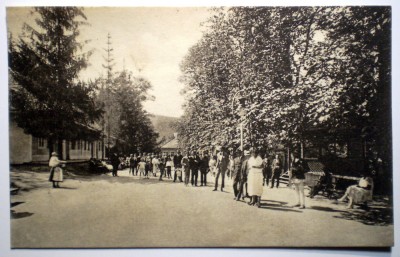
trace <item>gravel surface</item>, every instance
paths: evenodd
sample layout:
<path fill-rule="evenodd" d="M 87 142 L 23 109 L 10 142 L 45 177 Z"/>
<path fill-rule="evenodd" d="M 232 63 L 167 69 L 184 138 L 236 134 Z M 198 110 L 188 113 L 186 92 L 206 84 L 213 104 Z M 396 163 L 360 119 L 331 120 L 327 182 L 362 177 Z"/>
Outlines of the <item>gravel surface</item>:
<path fill-rule="evenodd" d="M 384 200 L 372 202 L 369 211 L 361 209 L 345 210 L 345 204 L 337 204 L 325 198 L 306 199 L 306 210 L 291 207 L 295 202 L 295 192 L 284 185 L 280 188 L 265 188 L 261 208 L 234 201 L 231 186 L 233 180 L 227 179 L 226 192 L 213 192 L 213 182 L 206 187 L 185 187 L 183 183 L 174 183 L 170 180 L 159 181 L 153 177 L 146 179 L 129 176 L 128 170 L 120 171 L 118 177 L 113 177 L 108 174 L 85 177 L 68 174 L 60 189 L 51 188 L 47 173 L 13 170 L 11 176 L 12 185 L 21 187 L 19 194 L 11 196 L 11 242 L 13 248 L 99 248 L 140 247 L 274 247 L 353 246 L 357 247 L 370 246 L 391 246 L 393 242 L 393 226 L 391 216 L 391 209 Z M 209 181 L 214 179 L 209 176 Z"/>

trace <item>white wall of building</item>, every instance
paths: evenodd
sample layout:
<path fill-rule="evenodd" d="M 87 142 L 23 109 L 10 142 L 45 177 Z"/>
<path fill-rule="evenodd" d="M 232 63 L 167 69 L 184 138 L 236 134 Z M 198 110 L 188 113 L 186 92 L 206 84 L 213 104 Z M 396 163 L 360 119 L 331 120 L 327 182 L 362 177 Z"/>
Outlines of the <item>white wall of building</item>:
<path fill-rule="evenodd" d="M 23 129 L 17 126 L 15 122 L 10 121 L 9 135 L 10 139 L 10 163 L 16 164 L 20 164 L 32 161 L 32 136 L 24 133 Z"/>

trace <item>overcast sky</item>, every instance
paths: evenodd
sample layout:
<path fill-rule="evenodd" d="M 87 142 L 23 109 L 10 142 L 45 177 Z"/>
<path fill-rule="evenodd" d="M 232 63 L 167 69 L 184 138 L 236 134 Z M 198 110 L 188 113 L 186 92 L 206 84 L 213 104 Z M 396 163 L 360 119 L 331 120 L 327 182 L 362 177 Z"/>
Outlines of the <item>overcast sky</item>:
<path fill-rule="evenodd" d="M 199 40 L 204 29 L 200 24 L 206 20 L 210 14 L 207 8 L 152 8 L 148 7 L 138 8 L 128 7 L 112 8 L 85 8 L 85 13 L 90 26 L 82 26 L 80 40 L 91 39 L 85 50 L 93 49 L 94 53 L 89 60 L 90 67 L 82 73 L 82 79 L 95 78 L 106 73 L 103 67 L 107 37 L 110 32 L 115 62 L 114 71 L 122 70 L 124 62 L 126 69 L 130 70 L 139 76 L 139 69 L 141 69 L 140 75 L 149 80 L 153 86 L 150 93 L 155 96 L 155 101 L 149 101 L 144 104 L 146 110 L 150 113 L 177 117 L 183 114 L 182 105 L 184 101 L 180 93 L 183 86 L 179 81 L 180 72 L 179 65 L 189 48 Z M 14 39 L 22 30 L 23 22 L 32 23 L 33 19 L 29 14 L 29 8 L 9 8 L 7 12 L 7 21 L 9 30 L 13 32 Z"/>

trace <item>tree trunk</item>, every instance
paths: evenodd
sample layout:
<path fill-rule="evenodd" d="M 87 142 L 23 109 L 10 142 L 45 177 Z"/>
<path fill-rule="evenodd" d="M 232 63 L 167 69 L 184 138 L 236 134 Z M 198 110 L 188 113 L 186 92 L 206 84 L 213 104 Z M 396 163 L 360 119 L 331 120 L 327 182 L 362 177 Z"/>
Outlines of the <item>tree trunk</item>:
<path fill-rule="evenodd" d="M 48 138 L 47 142 L 48 142 L 49 157 L 49 160 L 53 151 L 54 151 L 53 140 L 52 138 Z"/>
<path fill-rule="evenodd" d="M 70 160 L 70 141 L 66 141 L 66 160 Z"/>
<path fill-rule="evenodd" d="M 63 159 L 63 141 L 62 139 L 58 139 L 57 142 L 57 150 L 59 158 L 59 159 Z"/>

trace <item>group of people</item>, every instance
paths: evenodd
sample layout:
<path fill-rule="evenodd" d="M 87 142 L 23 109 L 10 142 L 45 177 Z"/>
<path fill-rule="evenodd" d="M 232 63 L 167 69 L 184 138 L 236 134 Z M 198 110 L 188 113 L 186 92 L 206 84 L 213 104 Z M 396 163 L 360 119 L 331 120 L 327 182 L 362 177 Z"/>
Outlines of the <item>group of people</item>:
<path fill-rule="evenodd" d="M 242 200 L 246 197 L 250 199 L 249 205 L 261 206 L 261 196 L 263 192 L 263 187 L 269 185 L 270 188 L 279 187 L 279 179 L 283 170 L 283 164 L 278 154 L 272 159 L 267 155 L 262 156 L 260 151 L 255 148 L 251 148 L 242 152 L 240 149 L 234 149 L 230 151 L 224 147 L 216 151 L 214 155 L 209 155 L 208 151 L 186 151 L 182 154 L 179 150 L 174 156 L 148 153 L 140 155 L 132 154 L 128 157 L 124 158 L 120 158 L 115 153 L 111 158 L 111 163 L 113 167 L 113 176 L 118 176 L 118 168 L 123 164 L 129 167 L 129 174 L 136 176 L 142 176 L 148 179 L 151 173 L 155 178 L 159 172 L 159 181 L 166 177 L 172 180 L 172 171 L 174 171 L 173 182 L 177 181 L 182 182 L 187 186 L 190 184 L 195 187 L 200 186 L 207 186 L 207 174 L 211 173 L 215 180 L 213 191 L 224 190 L 225 186 L 225 178 L 229 175 L 233 181 L 233 185 L 234 199 L 238 201 Z M 305 165 L 298 159 L 294 160 L 292 170 L 292 179 L 296 189 L 298 204 L 294 205 L 305 209 L 304 198 L 304 174 L 307 170 Z M 200 173 L 200 184 L 198 178 Z"/>
<path fill-rule="evenodd" d="M 245 150 L 235 149 L 230 151 L 223 147 L 214 154 L 209 156 L 208 151 L 198 152 L 194 151 L 178 152 L 173 156 L 165 154 L 146 154 L 140 155 L 132 154 L 124 159 L 115 154 L 111 155 L 112 175 L 117 176 L 122 163 L 129 168 L 129 174 L 149 179 L 151 173 L 155 178 L 159 172 L 159 181 L 166 177 L 172 180 L 172 171 L 174 171 L 173 182 L 182 182 L 186 185 L 198 186 L 198 177 L 200 172 L 200 186 L 207 186 L 207 174 L 211 173 L 215 180 L 213 191 L 217 191 L 220 183 L 220 190 L 223 191 L 225 186 L 225 177 L 229 174 L 233 181 L 234 200 L 238 201 L 250 198 L 248 204 L 260 207 L 264 186 L 279 187 L 279 179 L 283 170 L 282 161 L 277 153 L 272 160 L 267 154 L 262 155 L 259 149 L 251 148 Z M 289 183 L 294 187 L 296 194 L 296 203 L 293 207 L 305 208 L 305 198 L 304 189 L 305 175 L 309 170 L 307 163 L 301 158 L 294 156 L 289 172 Z M 352 208 L 354 204 L 372 200 L 373 180 L 366 174 L 360 180 L 358 184 L 347 188 L 346 192 L 338 201 L 349 200 L 348 208 Z M 57 153 L 53 152 L 49 161 L 50 171 L 50 180 L 55 188 L 59 188 L 59 182 L 63 182 L 63 174 L 61 166 L 67 162 L 58 159 Z M 321 177 L 321 183 L 311 190 L 310 197 L 315 196 L 322 187 L 331 180 L 330 173 L 325 170 L 325 175 Z"/>
<path fill-rule="evenodd" d="M 147 179 L 152 175 L 152 176 L 156 177 L 159 172 L 160 175 L 159 180 L 163 180 L 163 177 L 168 177 L 166 178 L 172 179 L 172 171 L 173 167 L 179 168 L 179 164 L 177 160 L 178 156 L 172 156 L 165 154 L 161 154 L 145 153 L 142 155 L 132 154 L 128 157 L 118 157 L 117 154 L 113 154 L 110 159 L 111 164 L 113 168 L 112 171 L 113 176 L 118 176 L 118 170 L 122 168 L 129 167 L 129 173 L 130 175 L 143 177 Z M 175 169 L 174 179 L 174 183 L 178 177 L 182 181 L 182 175 Z"/>

